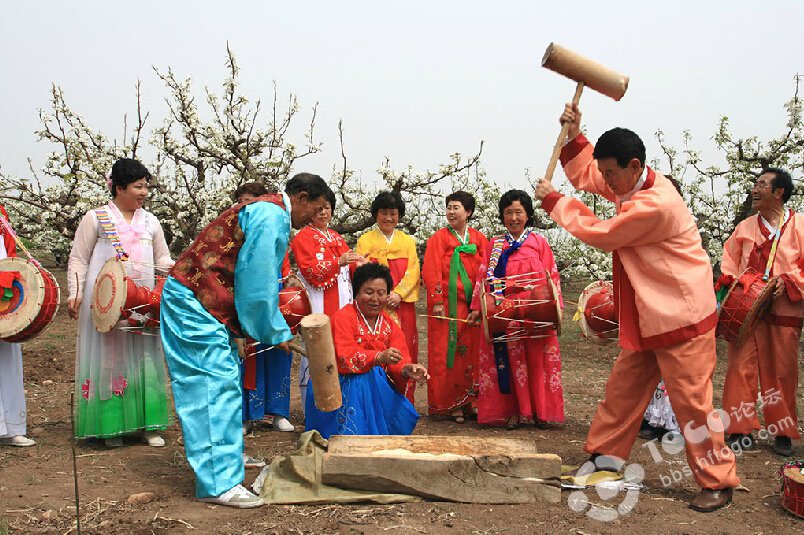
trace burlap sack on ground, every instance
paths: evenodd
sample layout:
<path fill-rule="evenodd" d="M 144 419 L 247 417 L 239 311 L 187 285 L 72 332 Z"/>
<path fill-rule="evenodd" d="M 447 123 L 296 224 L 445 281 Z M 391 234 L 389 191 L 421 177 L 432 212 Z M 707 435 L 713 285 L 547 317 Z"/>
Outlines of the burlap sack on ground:
<path fill-rule="evenodd" d="M 371 503 L 382 504 L 403 503 L 423 501 L 420 497 L 402 494 L 388 494 L 354 490 L 348 490 L 322 484 L 321 479 L 323 454 L 327 451 L 328 443 L 317 431 L 307 431 L 300 436 L 296 451 L 288 455 L 274 457 L 270 465 L 264 467 L 251 488 L 269 504 L 322 504 L 345 503 Z"/>

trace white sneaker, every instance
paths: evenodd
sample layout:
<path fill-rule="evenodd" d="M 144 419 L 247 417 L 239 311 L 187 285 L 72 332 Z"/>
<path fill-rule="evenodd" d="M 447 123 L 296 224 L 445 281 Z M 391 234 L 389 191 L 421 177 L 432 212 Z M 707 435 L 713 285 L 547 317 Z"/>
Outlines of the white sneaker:
<path fill-rule="evenodd" d="M 236 486 L 220 495 L 216 497 L 204 498 L 198 498 L 199 501 L 214 504 L 240 508 L 255 508 L 264 505 L 263 499 L 249 491 L 241 485 Z"/>
<path fill-rule="evenodd" d="M 290 432 L 295 431 L 295 427 L 289 422 L 287 418 L 278 415 L 274 416 L 274 420 L 272 425 L 274 429 L 283 432 Z"/>
<path fill-rule="evenodd" d="M 0 444 L 18 447 L 27 447 L 35 445 L 36 441 L 33 440 L 24 435 L 15 435 L 17 436 L 0 438 Z"/>
<path fill-rule="evenodd" d="M 165 441 L 163 437 L 156 431 L 144 431 L 142 437 L 144 442 L 148 445 L 154 447 L 161 447 L 165 445 Z"/>
<path fill-rule="evenodd" d="M 245 468 L 261 468 L 265 466 L 266 462 L 261 459 L 252 457 L 244 453 L 243 458 Z"/>

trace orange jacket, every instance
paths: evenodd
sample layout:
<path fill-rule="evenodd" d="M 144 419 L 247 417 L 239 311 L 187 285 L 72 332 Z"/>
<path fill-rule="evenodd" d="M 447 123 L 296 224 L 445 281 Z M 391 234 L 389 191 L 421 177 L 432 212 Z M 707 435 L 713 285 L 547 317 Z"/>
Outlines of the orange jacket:
<path fill-rule="evenodd" d="M 711 262 L 702 246 L 699 231 L 689 210 L 671 182 L 662 175 L 647 167 L 645 184 L 629 200 L 619 201 L 614 193 L 606 184 L 593 157 L 593 146 L 583 135 L 579 135 L 562 149 L 561 160 L 567 176 L 576 189 L 598 194 L 617 204 L 617 215 L 607 220 L 598 219 L 593 211 L 578 199 L 553 193 L 544 198 L 542 206 L 554 221 L 587 244 L 614 253 L 613 278 L 620 323 L 620 346 L 632 350 L 648 350 L 677 344 L 707 332 L 715 327 L 717 319 Z"/>
<path fill-rule="evenodd" d="M 790 217 L 783 226 L 770 276 L 779 276 L 785 282 L 785 292 L 773 301 L 769 315 L 765 317 L 771 323 L 799 325 L 804 314 L 804 302 L 801 297 L 804 293 L 804 276 L 801 271 L 804 267 L 804 215 L 790 212 Z M 749 261 L 755 248 L 770 244 L 772 237 L 758 214 L 741 221 L 724 245 L 721 269 L 724 275 L 730 275 L 736 278 L 749 266 Z M 765 270 L 766 261 L 752 267 L 761 273 Z M 791 323 L 784 318 L 797 320 Z"/>

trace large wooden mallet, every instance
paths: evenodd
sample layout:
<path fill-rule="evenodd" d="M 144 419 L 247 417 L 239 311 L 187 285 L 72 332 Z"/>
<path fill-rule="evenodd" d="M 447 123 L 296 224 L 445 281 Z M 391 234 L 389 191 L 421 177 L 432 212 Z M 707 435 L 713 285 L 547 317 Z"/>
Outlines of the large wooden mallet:
<path fill-rule="evenodd" d="M 542 60 L 542 66 L 578 82 L 572 101 L 573 105 L 577 105 L 585 85 L 617 101 L 623 97 L 628 87 L 629 78 L 555 43 L 551 43 L 547 48 Z M 562 127 L 561 132 L 556 141 L 548 167 L 544 177 L 548 181 L 552 180 L 559 156 L 569 130 L 569 123 L 565 123 Z"/>
<path fill-rule="evenodd" d="M 307 352 L 316 407 L 323 412 L 329 412 L 339 409 L 342 404 L 342 397 L 332 332 L 329 317 L 325 314 L 310 314 L 301 319 L 300 324 L 302 334 Z"/>

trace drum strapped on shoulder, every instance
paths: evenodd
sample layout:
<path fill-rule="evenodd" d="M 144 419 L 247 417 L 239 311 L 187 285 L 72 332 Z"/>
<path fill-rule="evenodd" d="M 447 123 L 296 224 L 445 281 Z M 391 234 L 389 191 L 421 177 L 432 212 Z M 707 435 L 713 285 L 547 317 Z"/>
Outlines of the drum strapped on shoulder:
<path fill-rule="evenodd" d="M 5 218 L 0 215 L 0 229 L 12 237 L 18 247 L 28 258 L 13 257 L 0 260 L 0 273 L 3 283 L 0 293 L 0 340 L 12 343 L 24 342 L 33 338 L 45 331 L 57 314 L 60 303 L 60 287 L 54 276 L 33 257 Z"/>
<path fill-rule="evenodd" d="M 134 279 L 127 274 L 124 261 L 117 258 L 110 258 L 103 265 L 95 281 L 92 292 L 91 311 L 93 322 L 97 330 L 102 333 L 111 332 L 115 327 L 127 329 L 160 328 L 159 317 L 162 291 L 166 278 L 159 276 L 155 277 L 154 289 L 136 283 Z"/>
<path fill-rule="evenodd" d="M 592 342 L 602 345 L 617 341 L 619 333 L 619 325 L 613 297 L 613 282 L 599 280 L 591 283 L 580 294 L 578 304 L 578 312 L 574 318 L 578 320 L 582 334 Z"/>
<path fill-rule="evenodd" d="M 298 334 L 299 324 L 302 318 L 312 313 L 311 305 L 308 294 L 305 288 L 300 286 L 282 288 L 279 292 L 279 309 L 292 333 Z"/>
<path fill-rule="evenodd" d="M 719 309 L 716 336 L 733 343 L 739 346 L 753 333 L 757 325 L 769 310 L 773 297 L 773 288 L 762 274 L 752 268 L 748 268 L 732 283 Z"/>
<path fill-rule="evenodd" d="M 754 332 L 758 323 L 769 310 L 772 300 L 773 287 L 769 285 L 764 276 L 753 268 L 748 268 L 732 283 L 719 309 L 716 336 L 730 342 L 740 345 Z M 586 287 L 579 298 L 577 318 L 583 335 L 595 343 L 604 344 L 618 340 L 618 320 L 613 300 L 613 290 L 612 283 L 608 281 L 596 281 Z"/>
<path fill-rule="evenodd" d="M 557 288 L 546 271 L 487 279 L 481 286 L 480 305 L 483 330 L 488 342 L 505 342 L 549 336 L 555 333 L 560 334 L 562 314 Z M 487 285 L 491 287 L 503 287 L 502 295 L 487 292 Z"/>
<path fill-rule="evenodd" d="M 12 343 L 27 341 L 44 332 L 56 316 L 60 303 L 60 288 L 54 276 L 31 257 L 30 260 L 15 257 L 0 259 L 0 275 L 9 282 L 9 287 L 3 289 L 3 297 L 0 301 L 0 340 Z"/>

